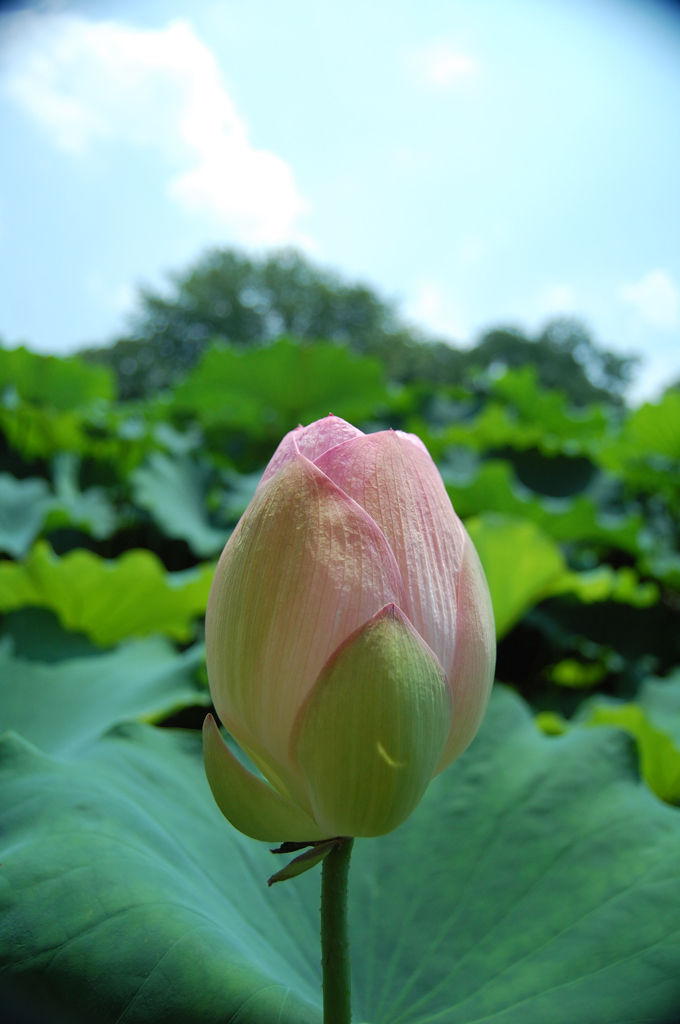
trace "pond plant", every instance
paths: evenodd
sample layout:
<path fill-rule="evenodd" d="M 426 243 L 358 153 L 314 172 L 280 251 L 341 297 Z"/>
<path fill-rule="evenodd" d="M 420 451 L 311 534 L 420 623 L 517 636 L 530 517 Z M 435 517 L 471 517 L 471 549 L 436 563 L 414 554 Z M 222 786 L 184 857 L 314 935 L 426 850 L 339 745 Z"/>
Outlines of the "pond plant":
<path fill-rule="evenodd" d="M 211 714 L 204 725 L 206 774 L 218 806 L 233 825 L 256 840 L 283 841 L 283 850 L 310 848 L 269 881 L 283 881 L 324 860 L 321 913 L 324 1019 L 329 1024 L 348 1024 L 351 1018 L 346 909 L 346 874 L 353 838 L 385 835 L 401 825 L 419 803 L 431 779 L 465 751 L 479 727 L 489 699 L 495 665 L 495 638 L 491 600 L 478 556 L 449 499 L 440 474 L 417 436 L 391 430 L 366 434 L 332 415 L 286 434 L 265 471 L 257 491 L 226 546 L 216 570 L 206 616 L 207 665 L 212 697 L 221 719 L 270 785 L 247 771 L 222 740 Z"/>
<path fill-rule="evenodd" d="M 680 1017 L 680 399 L 676 389 L 636 409 L 596 402 L 574 409 L 559 391 L 541 386 L 530 365 L 455 386 L 417 379 L 395 386 L 375 359 L 360 358 L 340 344 L 302 343 L 288 336 L 251 350 L 207 343 L 199 363 L 170 389 L 120 402 L 109 370 L 82 361 L 0 350 L 0 985 L 50 1018 L 144 1024 L 318 1024 L 322 1019 L 318 863 L 322 873 L 323 926 L 327 1022 L 348 1020 L 348 966 L 351 973 L 353 1019 L 368 1024 L 665 1024 Z M 268 851 L 276 843 L 293 857 L 285 866 Z M 352 868 L 345 920 L 343 894 L 351 849 Z"/>

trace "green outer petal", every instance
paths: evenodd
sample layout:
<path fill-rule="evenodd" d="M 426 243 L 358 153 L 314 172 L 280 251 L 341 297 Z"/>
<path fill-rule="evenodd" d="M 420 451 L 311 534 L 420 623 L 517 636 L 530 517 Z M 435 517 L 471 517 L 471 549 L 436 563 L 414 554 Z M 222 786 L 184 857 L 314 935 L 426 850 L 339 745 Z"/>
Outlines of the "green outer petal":
<path fill-rule="evenodd" d="M 398 607 L 389 604 L 351 635 L 329 659 L 299 713 L 294 726 L 291 748 L 306 777 L 315 816 L 325 835 L 378 836 L 397 828 L 416 807 L 433 775 L 449 734 L 452 717 L 452 694 L 439 661 Z"/>
<path fill-rule="evenodd" d="M 210 713 L 205 720 L 203 730 L 204 758 L 207 778 L 214 798 L 220 810 L 235 828 L 251 838 L 267 842 L 318 840 L 327 836 L 319 830 L 318 825 L 294 804 L 287 800 L 241 765 L 231 752 L 221 736 L 213 717 Z"/>

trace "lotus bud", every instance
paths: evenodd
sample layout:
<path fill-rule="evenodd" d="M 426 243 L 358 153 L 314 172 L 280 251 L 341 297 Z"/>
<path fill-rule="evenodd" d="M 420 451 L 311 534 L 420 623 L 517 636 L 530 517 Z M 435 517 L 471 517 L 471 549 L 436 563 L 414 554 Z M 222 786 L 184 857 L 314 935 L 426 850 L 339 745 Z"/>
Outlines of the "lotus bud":
<path fill-rule="evenodd" d="M 206 619 L 207 663 L 211 694 L 220 719 L 265 779 L 246 769 L 224 742 L 211 715 L 204 725 L 206 775 L 219 808 L 237 829 L 258 840 L 312 842 L 339 836 L 378 836 L 397 828 L 416 807 L 432 778 L 463 752 L 476 734 L 488 702 L 495 664 L 494 616 L 485 577 L 473 544 L 453 509 L 440 476 L 423 443 L 414 435 L 391 430 L 365 434 L 337 417 L 331 416 L 288 433 L 271 459 L 253 499 L 223 551 L 212 584 Z"/>

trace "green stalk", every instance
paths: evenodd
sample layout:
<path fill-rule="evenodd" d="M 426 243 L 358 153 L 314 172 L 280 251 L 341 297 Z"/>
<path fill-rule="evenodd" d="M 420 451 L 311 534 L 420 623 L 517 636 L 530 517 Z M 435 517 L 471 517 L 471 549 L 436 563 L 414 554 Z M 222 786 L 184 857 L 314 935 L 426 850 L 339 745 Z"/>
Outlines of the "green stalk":
<path fill-rule="evenodd" d="M 321 890 L 321 934 L 324 1024 L 351 1024 L 351 969 L 347 917 L 347 895 L 348 875 L 353 839 L 345 839 L 323 859 Z"/>

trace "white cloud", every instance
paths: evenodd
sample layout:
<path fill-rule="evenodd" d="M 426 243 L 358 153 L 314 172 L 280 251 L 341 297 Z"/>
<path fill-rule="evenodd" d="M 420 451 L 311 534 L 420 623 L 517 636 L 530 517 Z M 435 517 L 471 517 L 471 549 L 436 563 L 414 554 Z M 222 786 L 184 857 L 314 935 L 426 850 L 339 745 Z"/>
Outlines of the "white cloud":
<path fill-rule="evenodd" d="M 618 291 L 619 298 L 634 307 L 643 321 L 654 327 L 671 330 L 680 326 L 680 290 L 669 273 L 661 268 L 647 272 L 637 283 L 622 285 Z"/>
<path fill-rule="evenodd" d="M 294 223 L 307 206 L 297 190 L 290 166 L 278 155 L 251 145 L 246 124 L 235 109 L 213 54 L 186 23 L 178 20 L 162 30 L 139 30 L 114 22 L 92 22 L 74 15 L 23 12 L 15 17 L 2 54 L 4 88 L 48 132 L 56 146 L 74 155 L 84 155 L 105 140 L 155 148 L 164 159 L 167 196 L 186 210 L 206 213 L 217 218 L 245 242 L 268 244 L 298 239 Z"/>
<path fill-rule="evenodd" d="M 468 54 L 444 41 L 436 41 L 412 52 L 409 58 L 409 63 L 418 78 L 430 85 L 441 88 L 449 86 L 458 81 L 476 76 L 479 71 L 479 66 L 476 60 Z"/>

